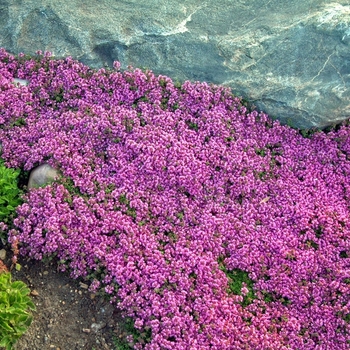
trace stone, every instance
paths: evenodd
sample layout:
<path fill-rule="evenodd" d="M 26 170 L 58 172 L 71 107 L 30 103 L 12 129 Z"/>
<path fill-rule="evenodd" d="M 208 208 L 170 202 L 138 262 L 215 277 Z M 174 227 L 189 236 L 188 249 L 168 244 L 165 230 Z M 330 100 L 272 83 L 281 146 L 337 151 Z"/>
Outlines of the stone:
<path fill-rule="evenodd" d="M 88 289 L 90 287 L 88 285 L 82 282 L 79 282 L 79 286 L 84 289 Z"/>
<path fill-rule="evenodd" d="M 15 85 L 19 84 L 21 86 L 27 86 L 29 83 L 29 81 L 24 79 L 14 78 L 13 82 L 14 82 Z"/>
<path fill-rule="evenodd" d="M 51 183 L 57 178 L 59 174 L 57 170 L 52 167 L 48 164 L 42 164 L 32 170 L 29 177 L 28 185 L 28 189 L 31 188 L 36 188 L 44 186 Z"/>
<path fill-rule="evenodd" d="M 6 258 L 6 250 L 5 249 L 1 249 L 0 252 L 0 260 L 5 260 Z"/>
<path fill-rule="evenodd" d="M 92 323 L 90 329 L 91 327 L 91 330 L 95 332 L 96 333 L 97 333 L 102 330 L 102 329 L 106 327 L 106 323 L 102 322 L 98 323 Z"/>
<path fill-rule="evenodd" d="M 132 0 L 125 2 L 111 0 L 89 1 L 47 0 L 0 1 L 0 21 L 2 28 L 0 35 L 0 45 L 13 54 L 21 53 L 34 54 L 36 50 L 51 51 L 56 58 L 72 57 L 94 68 L 100 68 L 106 65 L 111 68 L 114 60 L 120 61 L 123 70 L 129 65 L 151 69 L 157 74 L 169 75 L 173 80 L 203 81 L 230 86 L 235 93 L 282 122 L 301 128 L 324 127 L 350 117 L 349 83 L 350 79 L 350 5 L 348 0 L 331 1 L 327 0 L 228 0 L 199 2 L 195 0 L 182 1 L 170 0 L 164 3 L 157 0 Z"/>

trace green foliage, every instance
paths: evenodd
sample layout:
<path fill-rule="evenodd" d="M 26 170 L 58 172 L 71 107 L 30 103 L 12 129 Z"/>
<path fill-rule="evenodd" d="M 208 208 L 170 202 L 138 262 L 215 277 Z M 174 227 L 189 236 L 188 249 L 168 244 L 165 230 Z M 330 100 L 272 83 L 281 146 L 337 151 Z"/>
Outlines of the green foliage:
<path fill-rule="evenodd" d="M 59 176 L 55 181 L 59 184 L 62 184 L 72 197 L 73 196 L 77 196 L 82 197 L 84 198 L 85 194 L 81 192 L 79 187 L 76 187 L 72 178 L 68 177 Z M 69 203 L 72 199 L 73 198 L 69 198 L 65 200 Z"/>
<path fill-rule="evenodd" d="M 292 119 L 290 118 L 288 118 L 286 122 L 286 125 L 293 129 L 297 129 L 294 125 Z"/>
<path fill-rule="evenodd" d="M 193 130 L 197 132 L 199 128 L 197 123 L 194 123 L 190 121 L 186 121 L 186 123 L 190 130 Z"/>
<path fill-rule="evenodd" d="M 128 350 L 133 349 L 133 346 L 127 342 L 127 341 L 122 338 L 119 338 L 115 336 L 113 338 L 114 345 L 114 349 L 117 350 Z"/>
<path fill-rule="evenodd" d="M 257 148 L 255 148 L 255 153 L 260 156 L 263 157 L 265 157 L 266 154 L 266 150 Z"/>
<path fill-rule="evenodd" d="M 303 138 L 310 138 L 316 133 L 321 132 L 321 130 L 317 128 L 312 128 L 310 129 L 301 129 L 299 130 L 299 134 L 302 135 Z"/>
<path fill-rule="evenodd" d="M 300 129 L 297 127 L 296 127 L 291 118 L 288 118 L 286 122 L 286 125 L 292 129 L 296 130 L 303 138 L 310 138 L 316 133 L 321 132 L 321 129 L 317 128 L 301 129 Z M 334 126 L 331 126 L 328 130 L 328 132 L 334 129 Z M 276 119 L 278 118 L 273 118 Z"/>
<path fill-rule="evenodd" d="M 120 204 L 130 205 L 129 204 L 129 202 L 126 196 L 126 194 L 123 194 L 119 196 L 119 200 Z"/>
<path fill-rule="evenodd" d="M 342 258 L 349 258 L 350 257 L 350 253 L 346 253 L 348 252 L 344 250 L 342 251 L 341 251 L 339 255 L 341 259 Z"/>
<path fill-rule="evenodd" d="M 137 215 L 136 212 L 135 208 L 132 208 L 129 203 L 129 201 L 126 196 L 126 194 L 121 194 L 123 195 L 120 195 L 118 200 L 121 205 L 125 205 L 126 207 L 126 209 L 123 213 L 135 219 Z"/>
<path fill-rule="evenodd" d="M 350 313 L 347 314 L 343 316 L 343 320 L 347 323 L 350 323 Z"/>
<path fill-rule="evenodd" d="M 239 269 L 228 270 L 223 263 L 223 257 L 220 257 L 218 262 L 219 264 L 219 268 L 224 272 L 228 279 L 228 286 L 227 290 L 228 294 L 242 295 L 241 290 L 244 282 L 249 292 L 243 296 L 243 302 L 240 304 L 244 307 L 252 303 L 252 301 L 256 298 L 253 287 L 255 283 L 249 277 L 247 272 Z"/>
<path fill-rule="evenodd" d="M 182 85 L 180 81 L 179 82 L 178 80 L 174 82 L 174 87 L 178 89 L 181 89 Z"/>
<path fill-rule="evenodd" d="M 18 177 L 21 170 L 8 168 L 4 164 L 4 160 L 0 158 L 0 222 L 3 222 L 9 226 L 11 225 L 15 214 L 16 207 L 23 202 L 21 198 L 22 191 L 18 187 Z M 0 236 L 1 237 L 1 232 Z M 7 237 L 2 237 L 3 238 Z"/>
<path fill-rule="evenodd" d="M 7 350 L 11 350 L 16 341 L 25 333 L 32 321 L 32 317 L 29 311 L 31 310 L 35 310 L 35 306 L 28 295 L 29 295 L 30 291 L 24 283 L 20 281 L 11 282 L 11 274 L 7 272 L 0 274 L 0 347 L 4 348 Z"/>
<path fill-rule="evenodd" d="M 114 337 L 114 342 L 115 350 L 129 350 L 134 348 L 133 345 L 137 342 L 141 342 L 139 343 L 145 344 L 149 343 L 151 339 L 151 329 L 147 327 L 142 331 L 140 331 L 134 327 L 134 322 L 132 318 L 128 317 L 124 321 L 122 325 L 121 333 L 119 337 L 120 338 Z M 125 338 L 131 335 L 133 340 L 130 342 Z"/>
<path fill-rule="evenodd" d="M 64 99 L 64 89 L 61 87 L 50 93 L 50 99 L 57 102 L 57 103 L 61 103 Z"/>
<path fill-rule="evenodd" d="M 23 119 L 22 117 L 12 122 L 10 126 L 11 127 L 17 126 L 18 127 L 24 126 L 26 125 L 26 121 L 24 117 Z"/>
<path fill-rule="evenodd" d="M 134 121 L 131 118 L 125 117 L 122 122 L 122 123 L 125 127 L 125 131 L 128 133 L 131 133 L 133 129 L 134 125 Z"/>

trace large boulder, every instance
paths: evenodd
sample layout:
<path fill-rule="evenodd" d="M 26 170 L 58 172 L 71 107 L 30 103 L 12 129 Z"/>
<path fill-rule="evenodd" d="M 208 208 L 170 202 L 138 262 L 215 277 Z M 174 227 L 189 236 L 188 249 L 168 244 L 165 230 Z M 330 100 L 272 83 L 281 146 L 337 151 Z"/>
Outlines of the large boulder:
<path fill-rule="evenodd" d="M 350 117 L 349 83 L 350 79 L 350 5 L 348 0 L 256 0 L 184 1 L 132 0 L 128 1 L 102 0 L 69 1 L 65 0 L 27 0 L 23 1 L 0 1 L 0 45 L 12 53 L 33 53 L 37 50 L 51 51 L 58 59 L 69 55 L 97 69 L 105 64 L 111 66 L 114 60 L 120 61 L 123 69 L 130 65 L 149 68 L 158 74 L 165 74 L 176 80 L 198 80 L 228 85 L 239 95 L 243 96 L 259 108 L 285 123 L 289 120 L 296 127 L 322 127 Z"/>

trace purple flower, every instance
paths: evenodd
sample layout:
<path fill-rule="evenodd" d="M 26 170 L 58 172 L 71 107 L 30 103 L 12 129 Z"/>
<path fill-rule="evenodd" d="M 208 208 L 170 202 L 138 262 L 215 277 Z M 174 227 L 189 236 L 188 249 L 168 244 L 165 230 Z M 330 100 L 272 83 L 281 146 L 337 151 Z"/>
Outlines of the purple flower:
<path fill-rule="evenodd" d="M 9 241 L 20 247 L 22 253 L 36 259 L 55 254 L 59 259 L 61 269 L 69 269 L 73 278 L 82 277 L 91 280 L 90 291 L 104 290 L 127 316 L 133 317 L 140 334 L 151 331 L 152 339 L 141 339 L 135 348 L 155 349 L 321 349 L 348 349 L 349 265 L 350 131 L 346 123 L 336 131 L 316 133 L 309 138 L 303 138 L 297 131 L 269 119 L 267 114 L 250 111 L 229 89 L 204 83 L 186 81 L 180 87 L 167 77 L 136 69 L 120 72 L 120 62 L 114 62 L 114 72 L 103 69 L 95 71 L 69 57 L 63 60 L 53 60 L 47 52 L 29 60 L 19 59 L 0 50 L 0 139 L 3 157 L 8 166 L 29 170 L 46 161 L 63 175 L 57 181 L 43 188 L 29 190 L 24 197 L 25 203 L 17 208 L 16 228 L 9 232 Z M 29 80 L 28 86 L 14 86 L 13 78 Z M 1 222 L 0 230 L 8 229 Z"/>

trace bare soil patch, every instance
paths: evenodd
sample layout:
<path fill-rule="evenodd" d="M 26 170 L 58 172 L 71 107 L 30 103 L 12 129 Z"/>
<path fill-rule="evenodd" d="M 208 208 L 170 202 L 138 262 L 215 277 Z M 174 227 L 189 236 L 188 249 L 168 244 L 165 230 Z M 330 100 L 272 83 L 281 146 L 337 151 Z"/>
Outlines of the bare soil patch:
<path fill-rule="evenodd" d="M 102 297 L 89 292 L 86 285 L 81 281 L 70 278 L 68 273 L 59 272 L 55 261 L 47 263 L 37 261 L 22 257 L 19 262 L 22 267 L 20 271 L 12 270 L 13 280 L 20 280 L 26 283 L 32 292 L 32 299 L 36 306 L 36 311 L 33 312 L 34 319 L 29 329 L 16 344 L 14 350 L 78 350 L 82 349 L 89 350 L 113 350 L 126 349 L 127 347 L 116 345 L 116 339 L 125 339 L 126 334 L 123 330 L 121 312 Z M 10 267 L 11 251 L 7 248 L 5 264 Z M 1 242 L 0 249 L 6 249 Z"/>

